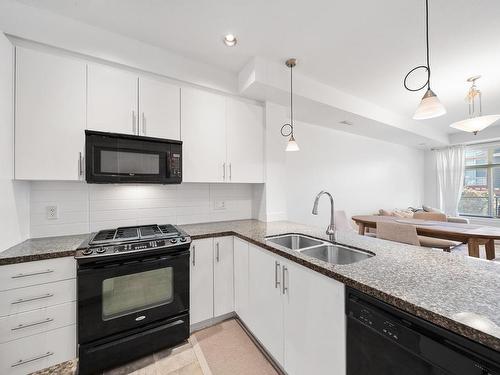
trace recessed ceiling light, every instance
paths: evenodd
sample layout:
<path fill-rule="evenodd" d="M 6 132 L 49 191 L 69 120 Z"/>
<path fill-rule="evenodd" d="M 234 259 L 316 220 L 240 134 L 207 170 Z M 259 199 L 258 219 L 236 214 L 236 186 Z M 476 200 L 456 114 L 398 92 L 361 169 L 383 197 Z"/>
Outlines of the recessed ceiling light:
<path fill-rule="evenodd" d="M 237 40 L 235 36 L 232 34 L 227 34 L 226 36 L 225 34 L 223 41 L 226 46 L 232 47 L 236 45 L 237 44 Z"/>

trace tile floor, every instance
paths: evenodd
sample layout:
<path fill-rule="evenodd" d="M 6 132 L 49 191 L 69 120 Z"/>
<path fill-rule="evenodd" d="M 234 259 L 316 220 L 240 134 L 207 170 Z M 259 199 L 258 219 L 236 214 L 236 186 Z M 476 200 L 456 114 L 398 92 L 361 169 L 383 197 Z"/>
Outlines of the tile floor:
<path fill-rule="evenodd" d="M 277 371 L 272 366 L 235 319 L 231 319 L 194 333 L 187 342 L 173 348 L 164 350 L 104 372 L 100 375 L 258 375 L 278 375 Z M 62 364 L 38 372 L 32 375 L 76 375 L 76 361 L 69 361 Z"/>

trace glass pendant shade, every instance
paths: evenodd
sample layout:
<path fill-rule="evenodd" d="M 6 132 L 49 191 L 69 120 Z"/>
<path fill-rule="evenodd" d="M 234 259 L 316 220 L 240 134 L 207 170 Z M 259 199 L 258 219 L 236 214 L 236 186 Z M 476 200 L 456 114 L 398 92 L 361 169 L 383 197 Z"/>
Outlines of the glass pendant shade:
<path fill-rule="evenodd" d="M 441 116 L 447 113 L 445 108 L 436 95 L 431 89 L 428 89 L 422 99 L 419 105 L 414 114 L 413 119 L 417 120 L 421 120 L 433 118 Z"/>
<path fill-rule="evenodd" d="M 291 136 L 287 143 L 286 150 L 288 152 L 299 151 L 300 149 L 298 145 L 293 136 L 292 134 Z"/>
<path fill-rule="evenodd" d="M 484 129 L 500 119 L 500 115 L 484 115 L 486 116 L 481 116 L 470 118 L 460 121 L 454 123 L 450 125 L 450 127 L 464 131 L 469 132 L 476 133 Z"/>

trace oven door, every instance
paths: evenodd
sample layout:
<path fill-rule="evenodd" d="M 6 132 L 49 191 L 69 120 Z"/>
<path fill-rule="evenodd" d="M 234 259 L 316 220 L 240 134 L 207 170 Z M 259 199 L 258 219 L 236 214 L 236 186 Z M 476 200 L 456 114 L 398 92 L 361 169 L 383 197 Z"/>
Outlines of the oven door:
<path fill-rule="evenodd" d="M 87 343 L 91 341 L 184 313 L 189 310 L 189 251 L 183 251 L 176 254 L 145 258 L 129 259 L 118 262 L 80 266 L 78 272 L 78 321 L 79 343 Z"/>

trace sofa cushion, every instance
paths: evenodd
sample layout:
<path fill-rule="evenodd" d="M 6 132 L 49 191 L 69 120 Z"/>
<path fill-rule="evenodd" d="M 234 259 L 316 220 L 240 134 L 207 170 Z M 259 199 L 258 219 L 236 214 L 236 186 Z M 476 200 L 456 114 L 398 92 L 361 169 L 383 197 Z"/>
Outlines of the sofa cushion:
<path fill-rule="evenodd" d="M 444 212 L 440 210 L 440 209 L 425 205 L 422 205 L 422 209 L 426 212 L 433 212 L 440 213 L 444 213 Z"/>

